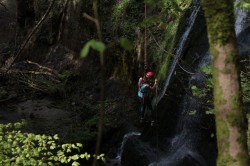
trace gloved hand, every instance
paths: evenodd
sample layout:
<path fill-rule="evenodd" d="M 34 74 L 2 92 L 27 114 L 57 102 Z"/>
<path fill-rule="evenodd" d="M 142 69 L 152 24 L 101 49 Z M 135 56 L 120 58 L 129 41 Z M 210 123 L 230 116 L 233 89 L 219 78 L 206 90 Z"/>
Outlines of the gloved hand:
<path fill-rule="evenodd" d="M 158 84 L 158 80 L 156 78 L 155 80 L 155 84 Z"/>

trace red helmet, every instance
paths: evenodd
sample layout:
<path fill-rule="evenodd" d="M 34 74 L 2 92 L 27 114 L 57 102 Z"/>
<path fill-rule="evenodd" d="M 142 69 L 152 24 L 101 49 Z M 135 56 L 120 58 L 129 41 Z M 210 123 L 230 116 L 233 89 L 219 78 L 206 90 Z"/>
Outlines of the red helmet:
<path fill-rule="evenodd" d="M 146 78 L 152 79 L 154 77 L 154 73 L 152 72 L 147 72 L 146 74 Z"/>

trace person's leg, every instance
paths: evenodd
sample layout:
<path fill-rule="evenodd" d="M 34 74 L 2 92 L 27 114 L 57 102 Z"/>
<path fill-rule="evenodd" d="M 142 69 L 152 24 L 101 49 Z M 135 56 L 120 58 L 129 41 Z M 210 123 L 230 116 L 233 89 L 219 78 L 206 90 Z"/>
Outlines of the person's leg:
<path fill-rule="evenodd" d="M 145 112 L 145 107 L 146 107 L 145 103 L 144 98 L 140 98 L 140 121 L 142 122 L 144 118 Z"/>
<path fill-rule="evenodd" d="M 146 102 L 146 106 L 147 106 L 150 113 L 151 123 L 151 125 L 153 125 L 155 120 L 154 111 L 152 106 L 152 102 L 149 98 Z"/>

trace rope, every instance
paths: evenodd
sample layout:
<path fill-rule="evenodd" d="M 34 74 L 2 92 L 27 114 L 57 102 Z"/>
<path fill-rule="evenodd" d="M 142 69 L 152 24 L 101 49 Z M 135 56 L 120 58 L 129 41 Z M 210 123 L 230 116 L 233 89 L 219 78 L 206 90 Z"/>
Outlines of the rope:
<path fill-rule="evenodd" d="M 156 157 L 157 155 L 157 162 L 158 160 L 159 155 L 158 157 L 159 151 L 158 153 L 159 149 L 159 134 L 158 129 L 159 131 L 158 120 L 158 116 L 157 105 L 157 101 L 155 107 L 156 117 L 155 119 L 157 124 L 156 128 L 157 126 L 156 133 L 156 146 L 157 152 Z M 156 99 L 158 95 L 158 84 L 156 87 Z"/>
<path fill-rule="evenodd" d="M 146 73 L 147 67 L 147 25 L 145 25 L 144 36 L 144 73 Z M 146 20 L 147 17 L 147 7 L 145 2 L 144 11 L 144 16 Z"/>
<path fill-rule="evenodd" d="M 192 75 L 196 74 L 197 73 L 190 72 L 184 69 L 179 63 L 180 62 L 177 62 L 178 66 L 185 72 Z"/>

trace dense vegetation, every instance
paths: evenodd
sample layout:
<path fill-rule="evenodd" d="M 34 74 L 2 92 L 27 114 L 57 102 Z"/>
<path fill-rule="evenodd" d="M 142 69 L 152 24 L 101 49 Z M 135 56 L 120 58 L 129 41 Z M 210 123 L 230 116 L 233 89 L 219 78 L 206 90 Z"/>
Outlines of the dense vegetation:
<path fill-rule="evenodd" d="M 45 124 L 30 129 L 34 122 L 40 119 L 34 116 L 35 112 L 27 113 L 20 108 L 26 116 L 24 121 L 20 122 L 20 117 L 7 123 L 4 118 L 0 116 L 1 123 L 0 128 L 0 165 L 59 165 L 63 164 L 72 165 L 79 165 L 95 158 L 102 163 L 106 161 L 105 156 L 111 157 L 115 154 L 105 154 L 112 145 L 119 144 L 116 132 L 122 135 L 122 127 L 128 120 L 139 126 L 137 118 L 136 87 L 137 78 L 144 73 L 145 68 L 155 71 L 161 87 L 163 83 L 172 60 L 176 42 L 181 33 L 180 28 L 186 15 L 190 10 L 191 0 L 162 0 L 158 1 L 150 0 L 138 0 L 101 1 L 98 5 L 99 20 L 100 26 L 96 25 L 96 15 L 92 8 L 92 1 L 85 2 L 66 0 L 61 2 L 36 0 L 25 0 L 29 7 L 18 6 L 30 11 L 20 17 L 20 22 L 16 22 L 15 9 L 17 4 L 13 1 L 8 2 L 0 1 L 1 13 L 5 16 L 4 25 L 0 30 L 1 34 L 7 34 L 1 39 L 0 102 L 5 110 L 10 111 L 5 105 L 15 107 L 14 111 L 19 112 L 18 103 L 29 100 L 45 98 L 53 102 L 47 107 L 53 107 L 70 112 L 63 117 L 64 121 L 59 125 L 68 127 L 60 130 Z M 207 103 L 208 114 L 213 114 L 211 68 L 205 66 L 202 71 L 207 79 L 205 88 L 200 88 L 192 85 L 193 94 Z M 249 59 L 243 59 L 240 64 L 241 68 L 241 84 L 243 95 L 243 105 L 247 109 L 250 102 L 249 83 L 250 78 Z M 95 140 L 98 134 L 98 125 L 100 118 L 101 109 L 105 117 L 102 125 L 103 129 L 103 138 L 105 145 L 101 144 L 100 154 L 95 157 L 94 150 Z M 99 56 L 105 56 L 104 70 L 100 67 Z M 235 5 L 238 7 L 249 8 L 248 3 L 244 2 Z M 100 101 L 100 92 L 105 89 L 105 96 Z M 101 81 L 105 81 L 103 87 L 99 85 Z M 100 75 L 102 69 L 105 75 Z M 64 135 L 64 129 L 69 132 Z M 101 33 L 101 37 L 97 33 Z"/>

